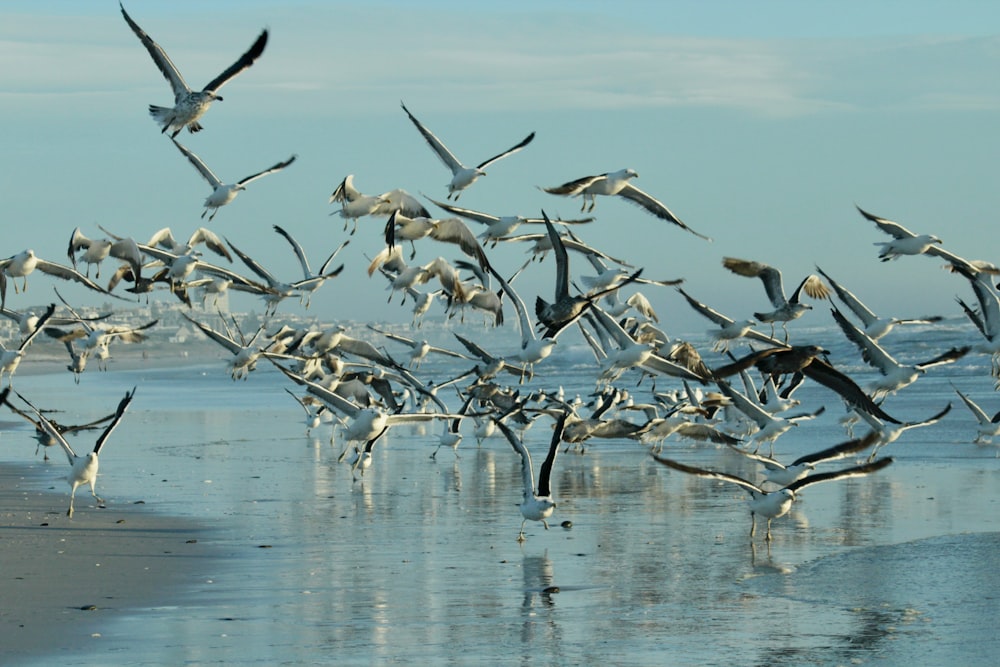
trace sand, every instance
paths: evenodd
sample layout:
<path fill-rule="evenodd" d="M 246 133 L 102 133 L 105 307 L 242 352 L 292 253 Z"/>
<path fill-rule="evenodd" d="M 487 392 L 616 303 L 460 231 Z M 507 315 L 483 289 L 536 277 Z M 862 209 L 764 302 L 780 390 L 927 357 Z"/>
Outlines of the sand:
<path fill-rule="evenodd" d="M 45 653 L 57 655 L 99 640 L 102 628 L 120 616 L 153 606 L 162 606 L 196 583 L 197 561 L 210 557 L 210 548 L 199 538 L 205 530 L 189 521 L 157 514 L 142 504 L 116 503 L 100 510 L 86 487 L 78 490 L 74 517 L 66 517 L 69 485 L 51 485 L 51 469 L 40 465 L 0 465 L 0 610 L 0 663 L 9 664 Z"/>

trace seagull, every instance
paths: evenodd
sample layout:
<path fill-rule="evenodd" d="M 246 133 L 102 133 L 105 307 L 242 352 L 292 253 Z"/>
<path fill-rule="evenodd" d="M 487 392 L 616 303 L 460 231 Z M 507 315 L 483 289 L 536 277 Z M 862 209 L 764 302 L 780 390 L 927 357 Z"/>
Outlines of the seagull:
<path fill-rule="evenodd" d="M 268 39 L 268 30 L 263 30 L 248 51 L 228 68 L 199 91 L 192 90 L 187 84 L 164 50 L 141 28 L 130 17 L 120 2 L 121 11 L 125 20 L 149 53 L 157 67 L 170 84 L 175 95 L 175 105 L 171 108 L 150 105 L 149 110 L 150 114 L 162 128 L 161 133 L 171 132 L 171 137 L 175 137 L 186 125 L 190 132 L 197 132 L 203 128 L 198 121 L 214 101 L 224 99 L 216 92 L 230 80 L 251 66 L 263 52 Z"/>
<path fill-rule="evenodd" d="M 24 352 L 34 339 L 42 330 L 45 325 L 47 320 L 51 317 L 55 309 L 55 305 L 53 302 L 48 308 L 44 314 L 38 317 L 33 329 L 30 333 L 23 337 L 17 348 L 8 350 L 0 343 L 0 381 L 2 381 L 3 374 L 6 373 L 8 377 L 8 387 L 12 386 L 12 379 L 23 357 Z"/>
<path fill-rule="evenodd" d="M 820 268 L 816 267 L 818 272 L 825 278 L 839 298 L 861 321 L 864 326 L 864 333 L 876 341 L 886 334 L 897 324 L 928 324 L 942 321 L 942 316 L 932 316 L 921 318 L 904 319 L 894 318 L 880 318 L 873 312 L 851 292 L 835 281 Z"/>
<path fill-rule="evenodd" d="M 882 262 L 893 260 L 903 255 L 916 255 L 925 254 L 942 258 L 954 265 L 970 266 L 969 262 L 941 248 L 942 241 L 939 237 L 929 234 L 917 235 L 896 222 L 876 216 L 856 206 L 861 215 L 870 221 L 874 222 L 879 229 L 893 237 L 893 241 L 883 242 L 875 242 L 874 245 L 881 246 L 879 257 Z"/>
<path fill-rule="evenodd" d="M 973 443 L 977 444 L 991 443 L 991 438 L 1000 435 L 1000 410 L 991 417 L 977 404 L 970 398 L 953 385 L 953 388 L 975 417 L 978 423 L 978 433 Z"/>
<path fill-rule="evenodd" d="M 457 200 L 461 193 L 480 177 L 486 174 L 484 170 L 487 166 L 497 161 L 521 150 L 525 147 L 534 139 L 535 133 L 533 132 L 515 146 L 480 163 L 475 167 L 468 167 L 461 163 L 441 141 L 411 114 L 401 101 L 402 108 L 435 153 L 452 172 L 453 177 L 448 186 L 449 193 L 447 198 Z"/>
<path fill-rule="evenodd" d="M 517 539 L 518 542 L 525 542 L 524 525 L 528 520 L 539 521 L 548 530 L 547 518 L 552 514 L 556 506 L 551 494 L 550 482 L 552 469 L 562 437 L 568 413 L 564 411 L 556 422 L 547 455 L 540 469 L 537 488 L 535 484 L 530 454 L 521 439 L 502 421 L 494 420 L 495 424 L 499 428 L 513 448 L 520 455 L 523 486 L 522 501 L 519 506 L 523 519 Z"/>
<path fill-rule="evenodd" d="M 387 331 L 382 330 L 369 323 L 368 328 L 390 339 L 407 345 L 410 349 L 410 367 L 417 368 L 430 352 L 464 360 L 470 359 L 466 356 L 448 349 L 430 345 L 427 340 L 417 340 Z"/>
<path fill-rule="evenodd" d="M 456 206 L 428 198 L 431 202 L 450 213 L 486 225 L 486 230 L 477 236 L 485 244 L 495 247 L 498 241 L 502 240 L 523 224 L 544 224 L 544 218 L 530 218 L 517 215 L 498 216 Z M 588 217 L 580 219 L 568 220 L 558 219 L 552 222 L 557 224 L 568 225 L 584 224 L 592 222 L 596 218 Z"/>
<path fill-rule="evenodd" d="M 868 460 L 872 461 L 880 449 L 898 439 L 907 430 L 934 424 L 950 412 L 953 405 L 949 402 L 940 412 L 925 420 L 891 425 L 885 424 L 882 420 L 866 411 L 855 408 L 855 412 L 878 434 L 878 438 L 874 445 Z"/>
<path fill-rule="evenodd" d="M 97 440 L 93 450 L 85 456 L 78 456 L 71 447 L 58 428 L 54 425 L 22 396 L 17 395 L 32 408 L 42 428 L 50 438 L 56 440 L 65 452 L 72 468 L 67 478 L 71 491 L 70 501 L 66 516 L 73 517 L 75 492 L 79 486 L 86 484 L 90 486 L 91 492 L 97 502 L 102 504 L 105 502 L 96 494 L 95 487 L 99 465 L 98 455 L 105 442 L 122 418 L 134 395 L 135 387 L 131 392 L 127 392 L 117 407 L 114 417 Z"/>
<path fill-rule="evenodd" d="M 312 430 L 318 428 L 322 422 L 321 414 L 325 410 L 325 406 L 320 405 L 317 410 L 312 408 L 318 403 L 315 398 L 308 396 L 305 399 L 300 397 L 290 390 L 286 388 L 283 389 L 301 406 L 306 415 L 305 421 L 306 431 L 306 436 L 310 435 Z"/>
<path fill-rule="evenodd" d="M 126 261 L 135 268 L 142 264 L 142 259 L 136 243 L 131 239 L 121 239 L 114 241 L 107 239 L 90 239 L 83 235 L 79 227 L 76 227 L 72 233 L 68 249 L 68 256 L 73 264 L 73 268 L 77 269 L 77 262 L 81 261 L 87 265 L 85 276 L 89 278 L 90 265 L 96 265 L 96 277 L 100 278 L 100 264 L 110 256 Z M 84 250 L 78 257 L 76 253 L 80 250 Z"/>
<path fill-rule="evenodd" d="M 735 475 L 685 465 L 673 460 L 652 454 L 653 458 L 662 465 L 685 473 L 736 484 L 745 490 L 750 496 L 748 503 L 751 515 L 750 539 L 754 539 L 757 514 L 767 519 L 766 541 L 771 542 L 771 533 L 770 528 L 772 519 L 780 517 L 788 512 L 796 497 L 796 492 L 807 485 L 844 478 L 863 476 L 885 468 L 893 462 L 892 458 L 884 458 L 862 465 L 835 471 L 811 475 L 793 482 L 778 490 L 769 492 L 755 484 Z"/>
<path fill-rule="evenodd" d="M 857 346 L 861 352 L 863 360 L 879 372 L 881 376 L 870 385 L 869 391 L 876 400 L 914 383 L 928 368 L 954 362 L 963 357 L 971 350 L 971 346 L 955 347 L 927 361 L 908 365 L 901 364 L 874 340 L 851 323 L 835 306 L 830 310 L 835 320 L 849 340 Z"/>
<path fill-rule="evenodd" d="M 761 278 L 766 293 L 774 308 L 772 312 L 758 312 L 752 313 L 757 321 L 771 323 L 773 336 L 775 322 L 781 322 L 784 330 L 786 343 L 788 338 L 787 322 L 801 317 L 811 306 L 800 301 L 800 296 L 803 291 L 809 296 L 816 299 L 829 298 L 830 291 L 817 276 L 810 274 L 797 287 L 790 298 L 786 297 L 782 283 L 782 276 L 780 270 L 760 262 L 730 257 L 723 257 L 723 266 L 737 275 Z"/>
<path fill-rule="evenodd" d="M 770 450 L 770 454 L 773 458 L 773 445 L 776 439 L 789 430 L 800 421 L 814 418 L 826 410 L 824 405 L 814 412 L 786 417 L 775 416 L 769 413 L 725 382 L 717 382 L 721 392 L 731 400 L 733 405 L 757 425 L 758 430 L 753 433 L 751 440 L 755 445 L 753 452 L 756 453 L 761 443 L 767 442 Z"/>
<path fill-rule="evenodd" d="M 303 280 L 295 282 L 296 288 L 300 290 L 304 307 L 308 308 L 313 294 L 327 279 L 338 276 L 343 269 L 343 264 L 332 271 L 327 271 L 331 263 L 350 241 L 346 240 L 333 250 L 321 267 L 318 273 L 313 273 L 302 247 L 291 235 L 278 225 L 273 225 L 274 230 L 288 241 L 300 263 L 304 275 Z"/>
<path fill-rule="evenodd" d="M 16 281 L 14 282 L 15 292 L 23 292 L 27 287 L 27 276 L 37 269 L 42 272 L 64 280 L 73 280 L 95 291 L 105 294 L 110 294 L 105 290 L 75 269 L 39 258 L 31 248 L 23 251 L 5 259 L 0 260 L 0 307 L 5 305 L 7 277 L 24 279 L 19 290 Z"/>
<path fill-rule="evenodd" d="M 709 330 L 709 334 L 713 339 L 713 349 L 720 352 L 726 352 L 731 342 L 745 336 L 775 345 L 781 344 L 777 340 L 752 330 L 756 323 L 754 319 L 735 320 L 724 315 L 692 297 L 681 288 L 677 287 L 677 291 L 684 297 L 695 311 L 715 323 L 720 328 Z"/>
<path fill-rule="evenodd" d="M 39 449 L 44 447 L 43 456 L 44 461 L 49 461 L 47 449 L 58 444 L 57 440 L 48 435 L 39 421 L 26 412 L 13 405 L 6 397 L 9 393 L 9 387 L 0 392 L 0 403 L 6 403 L 11 410 L 29 422 L 34 426 L 34 436 L 37 442 L 35 455 Z M 50 424 L 63 434 L 74 433 L 84 430 L 93 430 L 113 419 L 115 415 L 113 413 L 104 417 L 85 424 L 77 425 L 62 425 L 50 419 Z"/>
<path fill-rule="evenodd" d="M 210 250 L 232 262 L 232 257 L 221 238 L 206 227 L 198 227 L 190 236 L 187 241 L 182 243 L 174 237 L 170 227 L 165 227 L 154 233 L 146 243 L 147 246 L 159 246 L 176 255 L 183 255 L 193 250 L 196 246 L 203 244 Z"/>
<path fill-rule="evenodd" d="M 246 177 L 233 184 L 225 184 L 217 177 L 197 155 L 172 138 L 174 144 L 213 188 L 213 192 L 206 199 L 204 204 L 205 209 L 200 217 L 204 218 L 211 210 L 208 220 L 211 221 L 215 216 L 219 208 L 233 201 L 240 192 L 244 190 L 249 183 L 270 174 L 280 171 L 293 163 L 297 156 L 293 155 L 287 160 L 277 163 L 269 168 Z"/>
<path fill-rule="evenodd" d="M 613 172 L 583 177 L 552 188 L 541 188 L 547 193 L 566 196 L 581 196 L 583 201 L 582 210 L 592 211 L 595 205 L 597 195 L 620 196 L 641 207 L 656 217 L 671 223 L 707 241 L 712 239 L 695 231 L 685 224 L 662 203 L 630 183 L 631 179 L 638 177 L 638 173 L 629 167 Z"/>
<path fill-rule="evenodd" d="M 389 215 L 395 211 L 409 217 L 431 217 L 429 211 L 414 197 L 404 190 L 399 189 L 377 195 L 366 195 L 357 190 L 353 183 L 354 175 L 348 174 L 330 196 L 329 203 L 341 203 L 341 209 L 329 215 L 339 214 L 345 221 L 344 231 L 351 220 L 355 223 L 351 235 L 356 232 L 358 219 L 366 216 Z"/>
<path fill-rule="evenodd" d="M 246 380 L 250 372 L 255 371 L 257 360 L 262 356 L 268 356 L 267 347 L 259 347 L 256 343 L 264 328 L 262 324 L 248 341 L 237 326 L 237 333 L 240 338 L 240 342 L 235 339 L 225 323 L 225 319 L 220 312 L 220 317 L 227 330 L 225 334 L 220 332 L 182 312 L 183 316 L 200 330 L 209 338 L 228 350 L 233 356 L 227 362 L 233 380 L 242 379 Z"/>
<path fill-rule="evenodd" d="M 546 302 L 541 296 L 536 296 L 535 309 L 539 329 L 545 331 L 544 336 L 553 338 L 562 330 L 576 321 L 603 296 L 618 289 L 639 278 L 642 268 L 621 281 L 607 288 L 580 296 L 570 295 L 569 258 L 565 245 L 544 211 L 542 213 L 556 260 L 556 277 L 553 303 Z"/>

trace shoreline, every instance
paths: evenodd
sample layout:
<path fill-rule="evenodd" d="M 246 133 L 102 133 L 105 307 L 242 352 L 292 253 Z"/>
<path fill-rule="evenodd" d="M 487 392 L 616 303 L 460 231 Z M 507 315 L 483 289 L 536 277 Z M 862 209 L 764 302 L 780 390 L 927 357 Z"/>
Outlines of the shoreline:
<path fill-rule="evenodd" d="M 205 538 L 210 529 L 191 520 L 158 514 L 141 504 L 115 504 L 99 510 L 85 487 L 78 490 L 77 509 L 72 519 L 65 516 L 69 489 L 45 489 L 41 464 L 5 464 L 0 467 L 0 553 L 4 554 L 0 585 L 0 662 L 11 664 L 45 655 L 65 655 L 100 640 L 106 628 L 127 616 L 183 598 L 195 584 L 205 581 L 199 561 L 216 557 Z"/>

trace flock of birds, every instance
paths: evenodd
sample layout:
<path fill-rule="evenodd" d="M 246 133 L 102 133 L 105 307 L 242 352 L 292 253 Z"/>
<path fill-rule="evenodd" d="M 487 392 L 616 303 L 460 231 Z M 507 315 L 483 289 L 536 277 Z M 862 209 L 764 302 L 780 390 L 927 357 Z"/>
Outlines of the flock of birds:
<path fill-rule="evenodd" d="M 69 265 L 43 260 L 30 249 L 0 261 L 2 314 L 19 322 L 21 341 L 3 352 L 0 373 L 9 375 L 1 401 L 34 425 L 39 445 L 62 447 L 71 464 L 69 516 L 77 488 L 88 484 L 94 497 L 99 453 L 134 398 L 134 387 L 105 418 L 75 427 L 58 424 L 12 387 L 17 365 L 40 332 L 65 344 L 70 356 L 68 367 L 78 382 L 90 358 L 106 361 L 112 341 L 139 343 L 156 321 L 137 326 L 108 325 L 113 313 L 86 318 L 61 297 L 40 315 L 6 308 L 8 278 L 20 294 L 34 269 L 119 299 L 118 286 L 142 298 L 161 288 L 191 307 L 188 321 L 229 353 L 226 364 L 234 380 L 248 378 L 263 358 L 274 365 L 298 391 L 287 390 L 304 410 L 308 431 L 331 419 L 356 480 L 372 466 L 374 448 L 394 425 L 436 421 L 442 430 L 432 457 L 443 447 L 456 451 L 470 429 L 478 441 L 501 435 L 520 458 L 523 474 L 521 541 L 527 521 L 546 523 L 556 506 L 550 485 L 559 450 L 581 451 L 595 439 L 633 440 L 650 448 L 654 460 L 671 470 L 739 486 L 747 493 L 753 541 L 758 517 L 767 522 L 766 540 L 771 540 L 771 520 L 787 513 L 799 491 L 808 485 L 875 473 L 893 462 L 880 451 L 907 430 L 937 422 L 952 406 L 920 422 L 900 422 L 885 400 L 904 391 L 932 368 L 977 352 L 991 355 L 993 377 L 1000 377 L 1000 297 L 993 283 L 1000 269 L 987 262 L 964 259 L 944 250 L 940 240 L 859 209 L 890 240 L 880 243 L 880 260 L 925 254 L 941 259 L 971 285 L 976 302 L 958 301 L 980 335 L 979 340 L 918 363 L 900 363 L 880 342 L 893 326 L 918 322 L 930 325 L 941 318 L 913 320 L 878 317 L 852 293 L 819 268 L 786 294 L 780 269 L 755 261 L 726 256 L 722 265 L 736 276 L 760 279 L 770 306 L 736 320 L 699 301 L 675 280 L 652 280 L 627 262 L 587 245 L 575 230 L 590 224 L 598 196 L 624 198 L 677 230 L 711 241 L 633 183 L 639 174 L 629 168 L 577 179 L 543 191 L 582 200 L 581 219 L 501 216 L 459 207 L 456 200 L 494 164 L 530 146 L 535 133 L 473 167 L 465 164 L 403 104 L 403 112 L 451 174 L 445 202 L 428 199 L 449 216 L 436 219 L 417 198 L 401 189 L 375 195 L 362 194 L 348 174 L 329 197 L 352 236 L 361 218 L 383 219 L 384 249 L 369 261 L 368 276 L 384 276 L 390 300 L 413 303 L 413 331 L 433 305 L 442 303 L 448 318 L 482 314 L 486 334 L 515 322 L 521 342 L 514 354 L 500 354 L 486 344 L 499 336 L 485 335 L 478 342 L 456 333 L 450 348 L 371 327 L 371 336 L 385 345 L 348 335 L 345 326 L 298 329 L 280 321 L 277 309 L 290 297 L 307 306 L 310 296 L 345 268 L 331 265 L 350 240 L 333 249 L 316 272 L 302 247 L 287 230 L 274 226 L 301 263 L 303 278 L 284 282 L 230 242 L 203 226 L 183 241 L 164 228 L 145 242 L 104 230 L 108 237 L 93 240 L 75 228 L 68 247 Z M 223 86 L 252 66 L 266 49 L 267 29 L 238 60 L 200 90 L 191 89 L 166 53 L 121 7 L 122 16 L 174 90 L 174 106 L 149 106 L 150 116 L 213 188 L 204 205 L 209 221 L 253 181 L 291 166 L 295 156 L 228 185 L 218 178 L 197 155 L 176 140 L 185 127 L 194 134 Z M 798 412 L 794 393 L 805 381 L 820 384 L 849 407 L 848 430 L 859 420 L 868 425 L 868 433 L 783 464 L 775 453 L 775 443 L 786 431 L 824 411 Z M 838 326 L 879 378 L 863 387 L 829 361 L 822 346 L 791 342 L 787 324 L 809 312 L 826 301 Z M 545 363 L 568 331 L 583 338 L 596 359 L 592 400 L 564 396 L 562 388 L 545 387 Z M 758 481 L 686 464 L 663 455 L 663 442 L 671 437 L 714 444 L 746 456 L 762 466 Z M 665 334 L 645 291 L 669 289 L 712 324 L 710 352 Z M 262 297 L 268 321 L 247 336 L 235 318 L 219 311 L 217 328 L 196 317 L 191 295 L 200 295 L 205 315 L 229 289 Z M 529 307 L 513 285 L 527 264 L 551 257 L 555 285 Z M 525 439 L 537 420 L 553 424 L 547 452 L 536 479 Z M 517 270 L 500 269 L 488 252 L 501 243 L 529 243 L 528 260 Z M 964 392 L 954 389 L 979 421 L 977 443 L 1000 434 L 1000 413 L 990 417 Z M 449 378 L 427 377 L 420 366 L 429 354 L 446 356 L 467 370 Z M 68 444 L 66 434 L 102 428 L 92 452 L 80 458 Z M 459 255 L 414 265 L 418 247 L 432 247 Z M 120 262 L 106 286 L 98 285 L 103 261 Z M 849 458 L 862 461 L 832 470 L 827 464 Z M 242 262 L 244 273 L 226 267 L 223 263 Z M 527 235 L 516 231 L 524 225 L 540 230 Z M 214 263 L 203 258 L 205 249 L 220 258 Z M 593 274 L 574 274 L 580 262 Z"/>

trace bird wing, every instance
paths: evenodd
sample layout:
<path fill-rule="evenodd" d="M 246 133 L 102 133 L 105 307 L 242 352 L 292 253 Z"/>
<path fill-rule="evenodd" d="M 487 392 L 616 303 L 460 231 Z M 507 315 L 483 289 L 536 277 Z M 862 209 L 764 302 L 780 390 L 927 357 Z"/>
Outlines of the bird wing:
<path fill-rule="evenodd" d="M 882 469 L 890 465 L 894 460 L 890 457 L 886 457 L 870 463 L 837 471 L 814 474 L 789 484 L 786 488 L 793 492 L 807 485 L 829 481 L 843 478 L 864 476 Z"/>
<path fill-rule="evenodd" d="M 269 33 L 267 29 L 264 29 L 252 45 L 238 60 L 207 84 L 202 91 L 210 92 L 214 92 L 218 90 L 230 80 L 252 65 L 255 61 L 263 52 L 267 43 Z"/>
<path fill-rule="evenodd" d="M 292 380 L 298 384 L 306 387 L 307 391 L 317 397 L 333 409 L 352 417 L 356 416 L 361 410 L 359 406 L 336 393 L 287 369 L 268 357 L 277 368 Z"/>
<path fill-rule="evenodd" d="M 477 169 L 483 169 L 490 164 L 521 150 L 529 144 L 535 138 L 535 132 L 532 132 L 520 142 L 512 147 L 484 161 L 477 165 Z"/>
<path fill-rule="evenodd" d="M 464 223 L 457 218 L 448 218 L 439 221 L 431 227 L 430 237 L 438 241 L 456 244 L 467 255 L 475 259 L 482 268 L 489 264 L 486 255 L 476 237 Z"/>
<path fill-rule="evenodd" d="M 916 364 L 917 368 L 923 370 L 938 365 L 952 363 L 965 356 L 971 350 L 971 346 L 963 346 L 958 348 L 954 347 L 947 351 L 927 361 Z"/>
<path fill-rule="evenodd" d="M 189 321 L 196 326 L 207 336 L 211 339 L 224 347 L 233 354 L 237 354 L 243 350 L 244 346 L 240 344 L 234 339 L 191 317 L 182 311 L 181 314 Z"/>
<path fill-rule="evenodd" d="M 750 493 L 766 494 L 761 488 L 745 479 L 727 473 L 694 467 L 683 464 L 671 459 L 652 454 L 652 457 L 659 463 L 668 467 L 685 473 L 707 478 L 720 480 L 739 485 Z"/>
<path fill-rule="evenodd" d="M 712 242 L 712 239 L 692 229 L 672 213 L 664 204 L 630 183 L 628 183 L 616 194 L 638 205 L 658 218 L 670 222 L 704 240 Z"/>
<path fill-rule="evenodd" d="M 204 227 L 199 227 L 191 236 L 188 241 L 188 246 L 192 247 L 202 242 L 213 252 L 224 257 L 231 262 L 232 258 L 228 250 L 220 237 L 210 230 Z"/>
<path fill-rule="evenodd" d="M 599 175 L 587 176 L 571 181 L 562 184 L 558 186 L 547 188 L 542 188 L 543 191 L 551 194 L 562 195 L 574 195 L 578 194 L 598 180 L 607 178 L 604 173 Z"/>
<path fill-rule="evenodd" d="M 733 323 L 734 321 L 703 303 L 696 300 L 685 292 L 682 288 L 678 287 L 677 290 L 688 302 L 690 306 L 700 314 L 716 324 L 723 327 L 727 326 Z"/>
<path fill-rule="evenodd" d="M 307 258 L 300 244 L 291 235 L 278 225 L 273 225 L 273 230 L 285 238 L 291 246 L 299 261 L 305 278 L 307 279 L 313 277 Z"/>
<path fill-rule="evenodd" d="M 829 283 L 839 298 L 862 322 L 867 327 L 878 319 L 877 315 L 873 312 L 851 292 L 832 279 L 830 276 L 817 266 L 816 269 Z"/>
<path fill-rule="evenodd" d="M 224 184 L 197 155 L 170 136 L 171 140 L 178 149 L 198 171 L 203 177 L 214 189 Z"/>
<path fill-rule="evenodd" d="M 898 223 L 876 216 L 862 209 L 856 205 L 857 210 L 867 219 L 875 223 L 881 230 L 897 239 L 905 239 L 912 238 L 916 235 Z"/>
<path fill-rule="evenodd" d="M 292 154 L 289 159 L 279 162 L 264 170 L 246 177 L 237 182 L 237 186 L 244 186 L 255 180 L 256 180 L 265 176 L 282 170 L 293 163 L 297 159 L 297 155 Z"/>
<path fill-rule="evenodd" d="M 463 164 L 458 160 L 440 140 L 412 115 L 401 101 L 401 107 L 424 138 L 431 148 L 443 163 L 451 170 L 453 174 L 465 168 Z"/>
<path fill-rule="evenodd" d="M 847 320 L 835 306 L 831 311 L 835 320 L 849 340 L 855 344 L 861 352 L 863 360 L 882 374 L 886 375 L 893 369 L 902 366 L 878 344 L 878 343 Z"/>
<path fill-rule="evenodd" d="M 980 424 L 987 424 L 991 423 L 991 419 L 980 406 L 959 390 L 953 387 L 956 392 L 976 418 Z"/>
<path fill-rule="evenodd" d="M 537 492 L 539 496 L 545 497 L 551 495 L 551 488 L 550 483 L 551 473 L 561 440 L 567 418 L 569 413 L 564 410 L 554 426 L 554 430 L 547 455 L 542 464 L 539 475 Z"/>
<path fill-rule="evenodd" d="M 871 447 L 877 442 L 879 435 L 877 431 L 873 430 L 864 437 L 859 439 L 853 439 L 816 452 L 802 456 L 795 460 L 789 467 L 792 467 L 803 464 L 813 464 L 842 458 Z"/>
<path fill-rule="evenodd" d="M 56 426 L 45 417 L 38 408 L 37 408 L 19 393 L 15 391 L 20 399 L 34 412 L 37 418 L 37 425 L 54 441 L 58 443 L 66 455 L 69 463 L 72 467 L 78 457 L 63 435 Z"/>
<path fill-rule="evenodd" d="M 485 213 L 468 209 L 445 203 L 440 202 L 429 197 L 426 198 L 440 208 L 452 214 L 484 224 L 493 224 L 499 220 L 499 216 L 492 215 Z"/>
<path fill-rule="evenodd" d="M 530 454 L 521 440 L 506 424 L 494 418 L 495 423 L 511 445 L 514 451 L 518 453 L 521 459 L 524 496 L 526 498 L 533 492 L 534 484 L 532 465 Z"/>
<path fill-rule="evenodd" d="M 127 392 L 121 401 L 120 401 L 113 419 L 96 441 L 93 451 L 97 455 L 107 439 L 120 422 L 133 398 L 135 391 L 135 386 L 131 392 Z"/>
<path fill-rule="evenodd" d="M 191 91 L 178 69 L 174 65 L 164 50 L 141 28 L 132 20 L 120 3 L 121 13 L 127 23 L 149 53 L 157 67 L 170 84 L 174 93 L 175 100 L 179 100 L 181 96 Z"/>
<path fill-rule="evenodd" d="M 562 240 L 561 236 L 556 232 L 554 227 L 543 210 L 543 215 L 548 236 L 551 242 L 556 262 L 555 302 L 566 300 L 570 298 L 569 291 L 569 263 L 568 254 Z"/>
<path fill-rule="evenodd" d="M 101 287 L 73 268 L 47 261 L 48 260 L 38 259 L 36 268 L 44 273 L 66 280 L 72 280 L 80 283 L 93 290 L 105 294 L 109 293 Z"/>
<path fill-rule="evenodd" d="M 755 277 L 761 279 L 768 297 L 774 307 L 779 308 L 783 307 L 787 302 L 783 288 L 781 271 L 760 262 L 731 257 L 723 257 L 723 266 L 732 272 L 747 277 Z"/>
<path fill-rule="evenodd" d="M 255 260 L 250 257 L 236 247 L 236 246 L 226 239 L 226 242 L 246 266 L 252 271 L 268 283 L 270 287 L 280 284 L 274 276 Z"/>

